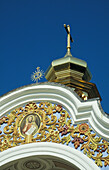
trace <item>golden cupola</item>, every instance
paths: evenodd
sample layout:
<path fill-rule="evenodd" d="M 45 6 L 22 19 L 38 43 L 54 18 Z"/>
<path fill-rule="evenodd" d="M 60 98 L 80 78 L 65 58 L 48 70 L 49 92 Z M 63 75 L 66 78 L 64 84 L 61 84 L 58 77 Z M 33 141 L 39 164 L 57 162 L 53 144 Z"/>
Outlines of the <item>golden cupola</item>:
<path fill-rule="evenodd" d="M 62 58 L 60 58 L 56 60 L 52 61 L 51 65 L 50 65 L 45 74 L 46 79 L 50 82 L 54 82 L 58 83 L 63 84 L 72 88 L 73 88 L 76 93 L 84 100 L 86 100 L 92 98 L 97 98 L 99 97 L 101 101 L 101 98 L 96 86 L 94 83 L 90 83 L 89 81 L 90 81 L 92 76 L 89 70 L 86 62 L 80 59 L 73 57 L 70 51 L 71 47 L 70 45 L 70 41 L 73 42 L 73 40 L 70 33 L 70 26 L 65 24 L 64 23 L 65 30 L 66 28 L 67 36 L 67 51 L 66 55 Z"/>

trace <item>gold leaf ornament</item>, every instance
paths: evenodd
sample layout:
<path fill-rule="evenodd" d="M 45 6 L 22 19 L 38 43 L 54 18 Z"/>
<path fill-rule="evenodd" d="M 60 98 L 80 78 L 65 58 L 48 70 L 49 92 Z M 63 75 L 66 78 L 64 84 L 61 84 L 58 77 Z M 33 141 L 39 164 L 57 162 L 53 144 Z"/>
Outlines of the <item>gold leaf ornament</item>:
<path fill-rule="evenodd" d="M 37 67 L 35 72 L 33 72 L 33 74 L 31 76 L 32 81 L 36 82 L 37 84 L 39 79 L 40 80 L 43 76 L 44 74 L 43 70 L 40 70 L 40 67 Z"/>
<path fill-rule="evenodd" d="M 102 161 L 100 159 L 96 159 L 95 162 L 97 165 L 98 166 L 102 167 L 103 165 L 102 166 Z"/>
<path fill-rule="evenodd" d="M 77 124 L 73 124 L 72 120 L 69 113 L 61 106 L 60 105 L 47 102 L 41 102 L 36 104 L 35 102 L 30 102 L 25 106 L 17 108 L 10 113 L 9 113 L 1 118 L 0 119 L 0 150 L 1 152 L 11 147 L 13 147 L 28 143 L 35 142 L 52 142 L 59 143 L 70 146 L 72 148 L 78 149 L 80 151 L 82 150 L 84 154 L 86 154 L 89 158 L 93 159 L 98 166 L 109 166 L 109 141 L 107 141 L 101 138 L 102 137 L 97 137 L 96 133 L 91 129 L 88 123 Z M 32 118 L 31 122 L 29 117 L 33 117 L 33 120 Z M 31 131 L 28 131 L 30 127 Z"/>

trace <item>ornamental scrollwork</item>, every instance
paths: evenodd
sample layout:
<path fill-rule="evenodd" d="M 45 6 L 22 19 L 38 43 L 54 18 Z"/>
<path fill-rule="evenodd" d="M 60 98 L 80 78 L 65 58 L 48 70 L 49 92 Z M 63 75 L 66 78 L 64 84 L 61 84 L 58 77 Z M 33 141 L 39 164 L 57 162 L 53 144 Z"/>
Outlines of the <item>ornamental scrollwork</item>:
<path fill-rule="evenodd" d="M 32 103 L 33 102 L 29 103 L 24 107 L 20 107 L 15 109 L 15 110 L 8 114 L 0 118 L 0 150 L 1 152 L 9 148 L 28 143 L 41 142 L 52 142 L 59 143 L 67 145 L 76 149 L 78 149 L 90 158 L 94 160 L 97 165 L 101 167 L 104 166 L 109 166 L 109 142 L 96 135 L 88 123 L 85 122 L 81 124 L 76 124 L 78 125 L 73 124 L 72 120 L 68 112 L 60 105 L 54 104 L 48 102 Z"/>

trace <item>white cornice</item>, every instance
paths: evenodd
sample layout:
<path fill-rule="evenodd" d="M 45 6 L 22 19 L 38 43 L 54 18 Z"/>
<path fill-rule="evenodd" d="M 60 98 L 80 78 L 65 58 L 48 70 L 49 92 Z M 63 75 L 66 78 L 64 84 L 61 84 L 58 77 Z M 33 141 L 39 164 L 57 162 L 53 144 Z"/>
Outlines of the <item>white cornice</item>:
<path fill-rule="evenodd" d="M 32 101 L 37 102 L 44 101 L 48 101 L 53 103 L 57 103 L 61 105 L 71 114 L 73 122 L 76 123 L 81 123 L 85 121 L 88 121 L 96 133 L 107 140 L 109 140 L 109 118 L 104 115 L 100 109 L 98 103 L 97 99 L 93 100 L 90 100 L 83 102 L 77 96 L 74 91 L 70 88 L 65 87 L 58 84 L 48 83 L 43 83 L 45 84 L 40 84 L 36 85 L 36 84 L 28 86 L 23 87 L 15 90 L 8 94 L 1 97 L 0 100 L 0 117 L 5 114 L 11 111 L 20 106 L 22 106 Z"/>
<path fill-rule="evenodd" d="M 27 157 L 38 155 L 42 155 L 55 156 L 55 157 L 63 159 L 69 162 L 82 170 L 100 170 L 98 166 L 89 158 L 81 152 L 72 148 L 72 149 L 68 146 L 58 144 L 54 143 L 46 142 L 42 142 L 38 143 L 33 143 L 17 146 L 13 148 L 11 148 L 0 153 L 0 166 L 5 165 L 5 164 L 15 160 Z"/>

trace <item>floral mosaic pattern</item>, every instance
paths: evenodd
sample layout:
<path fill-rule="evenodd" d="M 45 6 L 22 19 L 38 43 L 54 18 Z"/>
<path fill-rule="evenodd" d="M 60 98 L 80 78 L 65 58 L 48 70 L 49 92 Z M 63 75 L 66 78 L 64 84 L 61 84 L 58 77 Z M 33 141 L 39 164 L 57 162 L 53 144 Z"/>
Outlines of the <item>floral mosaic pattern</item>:
<path fill-rule="evenodd" d="M 37 104 L 35 103 L 30 103 L 25 106 L 26 107 L 21 107 L 17 109 L 6 115 L 0 119 L 0 150 L 1 152 L 9 148 L 17 146 L 23 144 L 27 143 L 42 142 L 52 142 L 64 144 L 79 150 L 85 154 L 90 158 L 94 160 L 97 165 L 101 167 L 104 166 L 109 166 L 109 142 L 105 140 L 100 137 L 97 137 L 96 135 L 87 123 L 84 123 L 75 125 L 73 124 L 70 116 L 68 113 L 62 106 L 54 104 L 47 102 L 42 102 Z M 26 120 L 24 118 L 28 116 L 31 117 L 29 116 L 37 114 L 40 118 L 40 127 L 37 132 L 36 134 L 31 132 L 32 133 L 28 132 L 23 138 L 20 132 L 20 128 L 22 120 Z"/>

